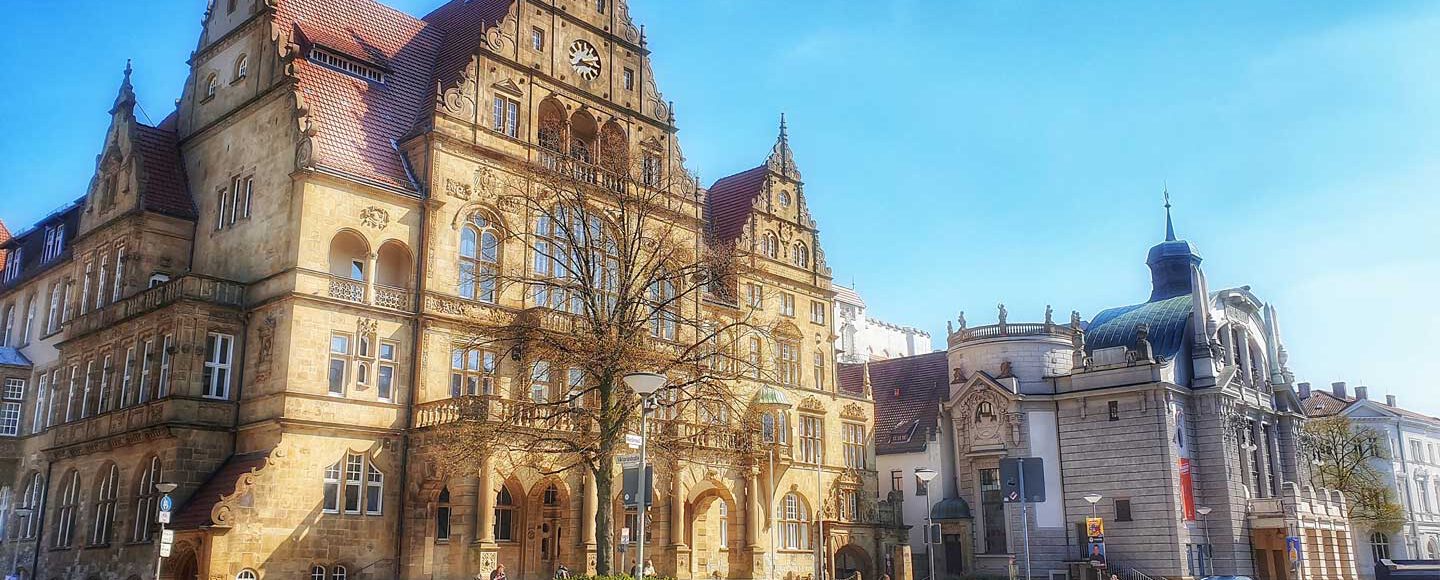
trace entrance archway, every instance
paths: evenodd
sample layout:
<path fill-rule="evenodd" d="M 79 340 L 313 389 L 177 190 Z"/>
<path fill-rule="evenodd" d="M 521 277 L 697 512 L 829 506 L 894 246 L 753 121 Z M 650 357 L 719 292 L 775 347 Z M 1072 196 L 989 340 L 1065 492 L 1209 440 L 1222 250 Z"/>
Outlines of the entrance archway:
<path fill-rule="evenodd" d="M 552 576 L 558 564 L 569 559 L 571 550 L 566 549 L 574 542 L 567 527 L 567 513 L 570 500 L 568 489 L 559 479 L 549 478 L 536 483 L 527 498 L 526 521 L 526 530 L 524 538 L 524 576 L 531 578 L 548 578 Z"/>
<path fill-rule="evenodd" d="M 161 580 L 201 580 L 198 568 L 196 553 L 192 551 L 187 551 L 175 557 L 167 559 L 160 575 Z"/>
<path fill-rule="evenodd" d="M 858 580 L 875 580 L 871 566 L 871 561 L 865 550 L 856 544 L 847 544 L 836 551 L 832 561 L 833 569 L 833 578 L 837 580 L 848 580 L 856 577 L 857 572 L 860 576 Z"/>

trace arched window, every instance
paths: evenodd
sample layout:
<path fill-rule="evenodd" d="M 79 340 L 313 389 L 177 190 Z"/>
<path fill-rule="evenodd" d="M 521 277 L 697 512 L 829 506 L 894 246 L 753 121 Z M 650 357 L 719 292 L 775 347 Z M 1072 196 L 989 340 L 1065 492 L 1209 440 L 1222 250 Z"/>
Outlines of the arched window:
<path fill-rule="evenodd" d="M 462 230 L 460 256 L 460 293 L 463 298 L 495 303 L 499 258 L 499 240 L 498 231 L 490 221 L 477 214 L 466 223 Z"/>
<path fill-rule="evenodd" d="M 988 421 L 994 421 L 996 417 L 993 406 L 989 401 L 982 401 L 977 405 L 975 413 L 975 422 L 978 423 L 983 420 Z"/>
<path fill-rule="evenodd" d="M 100 474 L 101 479 L 97 490 L 92 531 L 91 545 L 106 545 L 110 543 L 112 527 L 116 511 L 116 502 L 120 480 L 120 473 L 118 467 L 113 463 Z"/>
<path fill-rule="evenodd" d="M 151 540 L 151 523 L 156 520 L 156 511 L 158 507 L 159 492 L 155 489 L 155 484 L 161 482 L 161 463 L 158 457 L 151 457 L 146 463 L 142 463 L 137 481 L 135 518 L 132 538 L 133 542 L 145 542 Z"/>
<path fill-rule="evenodd" d="M 237 80 L 245 78 L 248 74 L 248 55 L 242 55 L 236 60 L 234 79 Z"/>
<path fill-rule="evenodd" d="M 1390 540 L 1387 534 L 1379 532 L 1374 532 L 1370 537 L 1370 543 L 1373 559 L 1377 564 L 1381 559 L 1390 559 Z"/>
<path fill-rule="evenodd" d="M 555 507 L 559 506 L 558 488 L 554 484 L 550 484 L 544 491 L 542 495 L 542 502 L 545 507 Z"/>
<path fill-rule="evenodd" d="M 808 268 L 810 259 L 808 249 L 806 245 L 797 241 L 792 250 L 791 260 L 794 265 L 803 268 Z"/>
<path fill-rule="evenodd" d="M 496 497 L 493 533 L 495 541 L 511 541 L 516 540 L 513 533 L 516 509 L 513 497 L 508 488 L 502 487 Z"/>
<path fill-rule="evenodd" d="M 332 572 L 331 580 L 347 580 L 348 575 L 348 571 L 346 567 L 342 565 L 337 565 L 333 567 Z"/>
<path fill-rule="evenodd" d="M 258 580 L 259 577 L 255 571 L 251 569 L 244 569 L 236 575 L 236 580 Z"/>
<path fill-rule="evenodd" d="M 778 239 L 773 233 L 767 232 L 762 236 L 762 252 L 764 256 L 773 259 L 777 259 L 779 244 Z"/>
<path fill-rule="evenodd" d="M 781 515 L 782 547 L 789 550 L 805 550 L 809 548 L 810 539 L 808 510 L 806 506 L 796 493 L 792 492 L 785 496 L 783 503 L 783 511 Z"/>
<path fill-rule="evenodd" d="M 438 498 L 435 515 L 436 519 L 436 532 L 435 537 L 437 542 L 445 542 L 450 539 L 451 531 L 451 496 L 447 486 L 442 488 Z"/>
<path fill-rule="evenodd" d="M 37 518 L 36 511 L 39 507 L 44 493 L 44 477 L 38 472 L 31 475 L 20 499 L 19 509 L 27 510 L 24 515 L 16 514 L 16 523 L 15 534 L 18 539 L 33 539 L 36 533 L 37 525 Z"/>
<path fill-rule="evenodd" d="M 78 471 L 72 470 L 62 480 L 62 487 L 60 493 L 60 501 L 56 519 L 56 532 L 53 547 L 58 548 L 66 548 L 71 547 L 75 530 L 75 517 L 79 508 L 80 496 L 80 478 Z"/>
<path fill-rule="evenodd" d="M 559 206 L 540 216 L 536 223 L 533 270 L 536 280 L 532 291 L 535 304 L 578 314 L 586 312 L 586 292 L 571 292 L 567 289 L 579 286 L 592 292 L 597 316 L 603 316 L 614 308 L 617 302 L 619 262 L 618 245 L 600 217 L 571 207 Z M 591 279 L 579 279 L 588 275 Z"/>
<path fill-rule="evenodd" d="M 311 569 L 311 580 L 327 580 L 327 572 L 325 567 L 320 565 L 314 565 Z"/>
<path fill-rule="evenodd" d="M 207 76 L 205 84 L 205 98 L 213 98 L 216 94 L 219 87 L 217 75 L 213 73 Z"/>
<path fill-rule="evenodd" d="M 15 305 L 8 305 L 5 310 L 3 320 L 3 334 L 0 334 L 0 346 L 10 346 L 10 339 L 15 322 Z"/>

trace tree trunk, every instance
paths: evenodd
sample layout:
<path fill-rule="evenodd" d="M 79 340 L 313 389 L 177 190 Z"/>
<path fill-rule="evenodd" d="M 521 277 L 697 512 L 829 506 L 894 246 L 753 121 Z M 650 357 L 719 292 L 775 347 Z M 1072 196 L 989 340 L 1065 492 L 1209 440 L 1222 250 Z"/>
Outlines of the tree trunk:
<path fill-rule="evenodd" d="M 595 519 L 596 533 L 596 574 L 603 576 L 612 574 L 613 540 L 612 532 L 613 500 L 614 453 L 603 449 L 596 457 L 594 478 L 597 494 L 597 506 Z"/>

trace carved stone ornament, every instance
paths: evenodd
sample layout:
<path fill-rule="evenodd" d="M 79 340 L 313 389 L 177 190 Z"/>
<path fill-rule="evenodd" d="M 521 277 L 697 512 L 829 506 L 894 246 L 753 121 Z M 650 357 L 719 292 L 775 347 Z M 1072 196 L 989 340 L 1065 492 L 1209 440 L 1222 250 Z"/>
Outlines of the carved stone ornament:
<path fill-rule="evenodd" d="M 515 31 L 517 27 L 517 9 L 523 3 L 512 3 L 506 17 L 494 26 L 487 29 L 485 33 L 485 40 L 490 49 L 503 54 L 509 52 L 515 45 Z"/>
<path fill-rule="evenodd" d="M 856 403 L 848 403 L 842 410 L 841 414 L 842 418 L 860 420 L 864 420 L 866 416 L 864 409 L 862 406 Z"/>
<path fill-rule="evenodd" d="M 445 190 L 447 194 L 458 199 L 465 200 L 470 200 L 473 194 L 471 185 L 455 179 L 449 178 L 445 178 Z"/>
<path fill-rule="evenodd" d="M 808 396 L 800 402 L 798 407 L 801 411 L 824 412 L 825 408 L 823 402 L 815 396 Z"/>
<path fill-rule="evenodd" d="M 361 336 L 374 336 L 376 333 L 378 328 L 378 324 L 376 320 L 367 318 L 361 318 L 358 323 L 358 331 Z"/>
<path fill-rule="evenodd" d="M 361 210 L 360 215 L 361 224 L 367 227 L 378 230 L 383 230 L 388 224 L 390 219 L 387 211 L 381 208 L 373 206 L 369 206 Z"/>
<path fill-rule="evenodd" d="M 478 65 L 477 58 L 472 56 L 459 79 L 455 81 L 451 87 L 443 91 L 440 99 L 443 104 L 445 112 L 451 115 L 468 119 L 473 119 L 477 113 L 475 89 L 475 80 L 477 76 Z"/>

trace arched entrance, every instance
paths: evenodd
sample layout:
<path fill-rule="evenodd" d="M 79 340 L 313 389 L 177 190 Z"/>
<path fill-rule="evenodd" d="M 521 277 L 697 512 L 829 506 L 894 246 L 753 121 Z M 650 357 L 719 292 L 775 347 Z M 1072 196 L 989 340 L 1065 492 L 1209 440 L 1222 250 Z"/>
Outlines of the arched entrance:
<path fill-rule="evenodd" d="M 160 575 L 161 580 L 201 580 L 195 551 L 186 551 L 174 557 L 166 559 Z"/>
<path fill-rule="evenodd" d="M 527 502 L 526 532 L 524 538 L 524 573 L 527 578 L 548 578 L 552 576 L 556 568 L 568 555 L 568 550 L 563 549 L 569 544 L 573 544 L 565 525 L 566 507 L 569 501 L 568 492 L 562 482 L 554 479 L 546 479 L 533 486 Z"/>
<path fill-rule="evenodd" d="M 863 548 L 855 544 L 847 544 L 836 551 L 832 561 L 833 567 L 833 579 L 838 580 L 848 580 L 856 577 L 857 572 L 860 576 L 855 580 L 875 580 L 871 566 L 870 558 Z"/>

